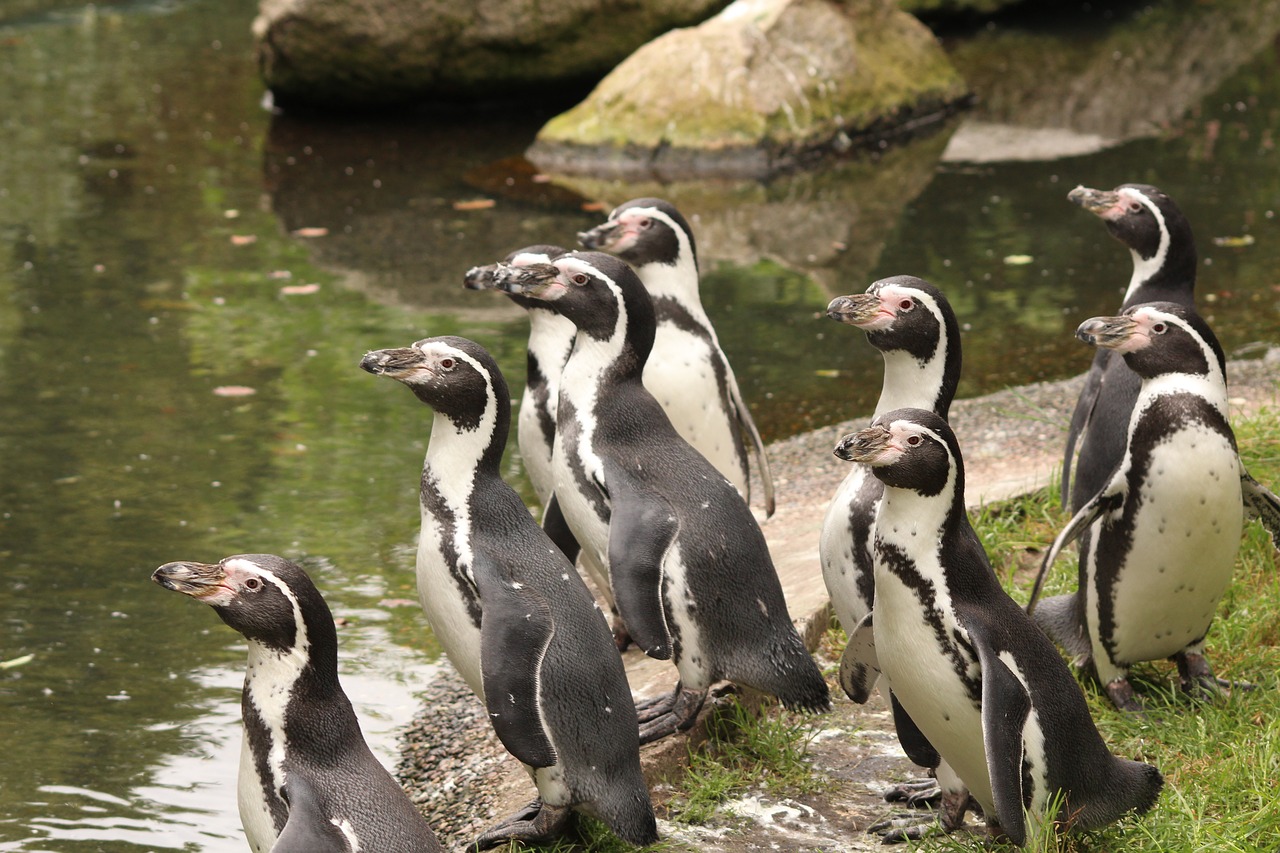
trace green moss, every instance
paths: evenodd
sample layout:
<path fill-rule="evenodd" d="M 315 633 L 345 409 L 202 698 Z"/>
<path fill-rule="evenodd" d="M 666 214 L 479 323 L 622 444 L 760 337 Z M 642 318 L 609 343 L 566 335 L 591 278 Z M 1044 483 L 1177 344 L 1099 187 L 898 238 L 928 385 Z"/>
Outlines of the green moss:
<path fill-rule="evenodd" d="M 656 80 L 643 73 L 641 67 L 658 68 L 667 60 L 687 62 L 673 44 L 651 44 L 647 52 L 605 79 L 586 101 L 549 121 L 538 134 L 538 146 L 598 147 L 624 153 L 633 148 L 643 155 L 662 148 L 712 153 L 748 149 L 795 151 L 824 146 L 842 134 L 859 135 L 873 128 L 887 131 L 916 115 L 941 110 L 965 98 L 969 90 L 930 33 L 907 15 L 895 13 L 859 17 L 856 28 L 856 69 L 844 78 L 818 72 L 763 111 L 755 101 L 769 99 L 745 84 L 716 81 L 700 85 L 691 72 L 688 81 L 666 77 Z M 722 54 L 728 76 L 735 46 L 729 41 L 716 45 L 708 35 L 705 65 L 713 67 Z M 771 83 L 761 75 L 761 87 Z"/>

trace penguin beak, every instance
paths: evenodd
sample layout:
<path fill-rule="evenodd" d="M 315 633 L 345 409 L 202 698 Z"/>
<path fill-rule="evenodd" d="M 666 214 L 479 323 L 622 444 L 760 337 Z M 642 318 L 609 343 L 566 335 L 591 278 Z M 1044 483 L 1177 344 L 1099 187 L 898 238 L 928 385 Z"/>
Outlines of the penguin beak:
<path fill-rule="evenodd" d="M 167 589 L 182 593 L 196 599 L 203 599 L 216 594 L 224 589 L 223 582 L 227 578 L 221 564 L 204 564 L 192 562 L 171 562 L 163 565 L 154 571 L 151 577 L 154 582 Z"/>
<path fill-rule="evenodd" d="M 1113 316 L 1109 317 L 1094 317 L 1083 322 L 1076 331 L 1076 337 L 1084 342 L 1095 346 L 1113 350 L 1122 350 L 1134 337 L 1138 324 L 1131 316 Z"/>
<path fill-rule="evenodd" d="M 579 244 L 587 249 L 608 251 L 614 242 L 618 239 L 621 223 L 616 220 L 610 220 L 589 230 L 577 234 Z"/>
<path fill-rule="evenodd" d="M 495 280 L 498 263 L 470 268 L 464 275 L 464 288 L 472 290 L 479 290 L 492 289 L 497 286 Z"/>
<path fill-rule="evenodd" d="M 360 363 L 360 368 L 372 374 L 388 376 L 392 378 L 399 379 L 407 374 L 410 370 L 421 366 L 422 354 L 417 348 L 408 347 L 373 351 L 369 352 L 364 355 Z"/>
<path fill-rule="evenodd" d="M 890 447 L 892 435 L 888 427 L 879 425 L 873 425 L 858 432 L 844 436 L 836 445 L 834 453 L 837 457 L 847 461 L 875 465 Z"/>
<path fill-rule="evenodd" d="M 871 294 L 863 293 L 836 297 L 829 304 L 826 312 L 828 317 L 841 323 L 861 327 L 875 319 L 880 312 L 881 305 L 879 297 Z"/>
<path fill-rule="evenodd" d="M 1068 200 L 1093 214 L 1102 218 L 1110 218 L 1106 215 L 1114 209 L 1122 200 L 1116 191 L 1105 191 L 1078 186 L 1068 193 Z"/>
<path fill-rule="evenodd" d="M 504 264 L 499 264 L 495 276 L 495 285 L 507 293 L 525 295 L 538 299 L 552 299 L 559 298 L 555 288 L 560 271 L 552 264 L 548 263 L 536 263 L 523 266 L 515 266 Z"/>

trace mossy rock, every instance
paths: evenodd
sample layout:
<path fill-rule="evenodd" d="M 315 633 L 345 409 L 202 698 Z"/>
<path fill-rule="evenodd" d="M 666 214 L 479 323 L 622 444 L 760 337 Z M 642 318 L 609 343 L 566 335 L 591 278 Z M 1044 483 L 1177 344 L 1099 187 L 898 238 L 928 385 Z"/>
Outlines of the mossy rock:
<path fill-rule="evenodd" d="M 584 102 L 554 119 L 541 130 L 528 156 L 542 167 L 556 172 L 766 173 L 790 166 L 817 152 L 846 149 L 861 142 L 876 142 L 924 119 L 941 117 L 966 100 L 969 91 L 928 29 L 886 0 L 855 0 L 842 4 L 819 0 L 737 0 L 718 15 L 696 28 L 672 31 L 644 46 L 604 79 Z"/>

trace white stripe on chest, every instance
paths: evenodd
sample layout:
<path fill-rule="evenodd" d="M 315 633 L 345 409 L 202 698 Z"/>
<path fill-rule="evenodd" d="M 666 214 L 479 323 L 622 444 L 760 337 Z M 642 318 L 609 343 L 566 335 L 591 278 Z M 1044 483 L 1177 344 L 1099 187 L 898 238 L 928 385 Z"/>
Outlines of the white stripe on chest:
<path fill-rule="evenodd" d="M 475 484 L 476 469 L 492 438 L 496 423 L 496 403 L 491 390 L 478 427 L 460 431 L 447 417 L 435 414 L 429 445 L 424 464 L 424 474 L 439 492 L 453 516 L 454 524 L 450 544 L 457 556 L 457 566 L 450 565 L 445 553 L 445 530 L 439 519 L 430 513 L 425 505 L 421 505 L 421 530 L 417 555 L 417 582 L 419 597 L 429 623 L 442 648 L 460 674 L 477 695 L 483 698 L 483 681 L 480 664 L 480 631 L 471 619 L 466 600 L 458 586 L 455 572 L 464 575 L 474 587 L 472 538 L 474 534 L 470 510 L 470 500 Z"/>
<path fill-rule="evenodd" d="M 947 486 L 939 496 L 924 497 L 907 490 L 887 488 L 876 520 L 875 592 L 875 642 L 880 665 L 904 709 L 988 813 L 995 814 L 990 779 L 986 764 L 980 709 L 970 698 L 951 657 L 944 655 L 933 627 L 924 617 L 930 611 L 941 619 L 947 643 L 959 648 L 969 679 L 978 676 L 981 666 L 957 644 L 957 637 L 969 641 L 968 633 L 957 621 L 941 563 L 941 537 L 956 479 L 953 468 Z M 892 573 L 883 557 L 883 545 L 893 545 L 911 560 L 917 573 L 931 583 L 933 599 L 922 603 L 913 589 Z"/>
<path fill-rule="evenodd" d="M 284 766 L 287 746 L 286 727 L 289 704 L 294 688 L 309 660 L 310 644 L 300 604 L 287 584 L 274 580 L 274 574 L 251 563 L 253 573 L 273 583 L 291 604 L 295 622 L 295 642 L 289 650 L 283 652 L 249 639 L 244 695 L 266 729 L 268 740 L 267 769 L 269 779 L 259 779 L 258 770 L 246 730 L 243 741 L 239 766 L 238 801 L 242 824 L 251 843 L 266 851 L 273 844 L 277 835 L 264 788 L 264 783 L 280 797 L 286 778 Z M 228 561 L 228 568 L 235 568 L 236 561 Z"/>
<path fill-rule="evenodd" d="M 533 308 L 527 312 L 531 324 L 528 346 L 529 352 L 536 360 L 545 379 L 546 401 L 546 413 L 553 425 L 556 419 L 561 375 L 571 349 L 576 329 L 571 321 L 545 309 Z M 526 385 L 517 420 L 517 440 L 529 478 L 538 492 L 540 501 L 545 506 L 553 490 L 552 460 L 553 446 L 543 434 L 539 408 L 530 389 Z"/>

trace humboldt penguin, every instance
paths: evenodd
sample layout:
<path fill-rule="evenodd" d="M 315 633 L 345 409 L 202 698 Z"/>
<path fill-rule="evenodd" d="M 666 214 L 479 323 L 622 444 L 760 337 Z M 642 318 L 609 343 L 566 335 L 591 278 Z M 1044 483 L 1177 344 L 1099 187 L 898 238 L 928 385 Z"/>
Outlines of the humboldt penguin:
<path fill-rule="evenodd" d="M 956 437 L 940 415 L 920 409 L 899 409 L 880 415 L 870 427 L 842 439 L 835 451 L 843 458 L 868 465 L 885 486 L 875 523 L 875 610 L 853 630 L 850 642 L 864 649 L 862 670 L 841 673 L 854 693 L 867 691 L 878 669 L 891 681 L 898 737 L 915 763 L 936 766 L 943 791 L 943 828 L 960 829 L 970 796 L 980 805 L 990 832 L 1021 846 L 1042 822 L 1050 819 L 1071 830 L 1099 828 L 1131 812 L 1144 813 L 1154 804 L 1163 782 L 1156 767 L 1112 755 L 1095 728 L 1082 691 L 1052 644 L 1001 587 L 965 511 L 963 462 Z"/>
<path fill-rule="evenodd" d="M 562 833 L 574 809 L 599 817 L 619 838 L 641 846 L 657 841 L 656 821 L 639 762 L 638 721 L 623 667 L 604 618 L 573 566 L 537 525 L 517 494 L 500 478 L 500 464 L 511 418 L 508 386 L 490 354 L 478 344 L 460 337 L 435 337 L 401 348 L 369 352 L 360 363 L 363 370 L 400 381 L 436 412 L 420 482 L 421 532 L 417 564 L 419 595 L 433 631 L 451 662 L 488 709 L 490 720 L 502 744 L 529 769 L 538 790 L 538 801 L 478 837 L 476 846 L 483 849 L 513 840 L 538 841 Z"/>
<path fill-rule="evenodd" d="M 1120 310 L 1145 302 L 1166 301 L 1193 308 L 1197 263 L 1197 254 L 1189 222 L 1171 198 L 1156 187 L 1143 184 L 1123 184 L 1108 192 L 1079 186 L 1070 192 L 1067 199 L 1099 217 L 1113 236 L 1130 249 L 1134 268 Z M 1077 512 L 1106 484 L 1124 454 L 1125 434 L 1141 382 L 1119 356 L 1104 348 L 1097 351 L 1072 415 L 1065 447 L 1061 492 L 1062 504 Z M 1080 449 L 1072 488 L 1072 459 L 1077 443 Z"/>
<path fill-rule="evenodd" d="M 938 288 L 918 277 L 901 275 L 875 281 L 863 294 L 835 297 L 827 307 L 827 317 L 861 329 L 883 358 L 885 369 L 882 391 L 875 409 L 876 416 L 900 407 L 929 409 L 945 419 L 957 388 L 962 364 L 958 321 L 948 301 Z M 884 485 L 863 465 L 852 466 L 828 507 L 820 532 L 819 553 L 824 581 L 840 624 L 850 631 L 871 611 L 874 598 L 873 525 Z M 886 794 L 887 799 L 904 801 L 911 805 L 933 805 L 939 796 L 939 788 L 929 780 L 893 786 Z"/>
<path fill-rule="evenodd" d="M 1242 466 L 1229 422 L 1224 356 L 1215 334 L 1195 310 L 1171 301 L 1136 305 L 1116 316 L 1087 319 L 1075 333 L 1081 340 L 1116 353 L 1141 380 L 1140 394 L 1124 433 L 1128 443 L 1113 475 L 1072 518 L 1045 556 L 1028 606 L 1038 624 L 1082 665 L 1090 666 L 1117 708 L 1138 712 L 1142 707 L 1127 679 L 1131 664 L 1168 657 L 1176 660 L 1181 688 L 1192 695 L 1213 696 L 1230 683 L 1216 679 L 1204 655 L 1205 639 L 1220 600 L 1231 580 L 1245 513 L 1262 519 L 1276 541 L 1280 541 L 1280 500 L 1250 477 Z M 1045 574 L 1064 546 L 1080 538 L 1078 591 L 1036 602 Z"/>
<path fill-rule="evenodd" d="M 248 640 L 248 663 L 242 695 L 244 734 L 238 781 L 238 804 L 244 830 L 253 853 L 352 853 L 375 850 L 390 853 L 431 853 L 443 850 L 429 826 L 397 782 L 370 752 L 337 673 L 337 636 L 330 609 L 304 570 L 294 563 L 274 555 L 250 554 L 227 557 L 217 564 L 170 562 L 154 570 L 152 581 L 212 606 L 220 618 Z"/>
<path fill-rule="evenodd" d="M 688 222 L 670 202 L 655 198 L 638 198 L 616 207 L 603 224 L 577 235 L 583 248 L 613 253 L 631 265 L 653 301 L 657 322 L 654 346 L 645 368 L 644 384 L 663 407 L 676 430 L 717 468 L 749 500 L 749 453 L 755 456 L 767 517 L 776 511 L 773 479 L 762 440 L 701 301 L 695 240 Z"/>
<path fill-rule="evenodd" d="M 640 707 L 642 743 L 691 726 L 713 681 L 725 678 L 779 698 L 788 707 L 823 711 L 830 702 L 826 683 L 791 622 L 779 581 L 758 523 L 735 487 L 681 437 L 641 379 L 657 326 L 652 301 L 632 269 L 616 257 L 598 252 L 568 253 L 545 265 L 510 267 L 499 278 L 505 288 L 542 300 L 575 323 L 579 331 L 562 377 L 554 458 L 557 498 L 584 552 L 608 570 L 619 612 L 637 645 L 652 658 L 674 659 L 681 680 L 671 695 Z"/>
<path fill-rule="evenodd" d="M 543 528 L 571 562 L 577 559 L 578 546 L 566 524 L 555 500 L 551 471 L 551 461 L 560 375 L 571 348 L 576 329 L 572 323 L 545 307 L 543 303 L 514 294 L 507 294 L 511 301 L 525 310 L 530 323 L 526 362 L 526 382 L 517 416 L 517 441 L 524 467 L 543 508 Z M 538 262 L 544 263 L 565 252 L 560 246 L 540 244 L 517 250 L 506 257 L 504 263 L 518 266 Z M 464 276 L 464 286 L 474 290 L 496 289 L 493 280 L 498 263 L 471 268 Z"/>

